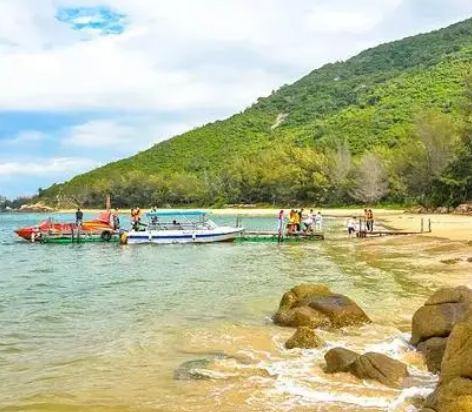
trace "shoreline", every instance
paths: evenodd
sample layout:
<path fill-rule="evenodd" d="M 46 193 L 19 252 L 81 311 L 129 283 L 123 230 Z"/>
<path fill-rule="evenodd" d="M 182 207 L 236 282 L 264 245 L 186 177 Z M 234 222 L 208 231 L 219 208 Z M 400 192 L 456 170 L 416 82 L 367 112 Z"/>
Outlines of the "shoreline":
<path fill-rule="evenodd" d="M 245 209 L 235 208 L 215 209 L 204 208 L 187 209 L 189 210 L 200 210 L 216 216 L 239 216 L 270 217 L 276 218 L 281 208 L 247 208 Z M 358 208 L 349 209 L 331 208 L 319 208 L 307 207 L 303 209 L 308 212 L 311 208 L 315 212 L 320 211 L 324 217 L 335 217 L 346 218 L 354 216 L 360 217 L 364 215 L 364 209 Z M 393 210 L 385 209 L 375 210 L 375 215 L 380 217 L 389 216 L 404 215 L 404 210 L 397 209 Z M 102 213 L 105 209 L 82 209 L 83 213 L 95 214 Z M 75 213 L 76 209 L 59 209 L 53 213 Z M 177 209 L 157 209 L 157 213 L 164 211 L 172 211 L 188 210 L 176 208 Z M 119 215 L 125 215 L 129 214 L 128 209 L 119 209 Z M 152 209 L 141 209 L 141 213 L 147 213 Z M 283 209 L 287 214 L 292 208 L 288 207 Z"/>
<path fill-rule="evenodd" d="M 421 230 L 421 219 L 424 219 L 424 225 L 426 230 L 430 219 L 432 223 L 432 232 L 423 234 L 420 236 L 443 238 L 455 241 L 472 241 L 472 215 L 444 214 L 416 214 L 406 213 L 401 209 L 373 209 L 375 220 L 395 230 L 416 232 Z M 277 219 L 280 208 L 229 208 L 213 209 L 209 208 L 177 209 L 158 209 L 158 213 L 162 211 L 200 210 L 208 213 L 214 216 L 255 217 L 263 217 Z M 354 217 L 358 218 L 364 216 L 364 208 L 325 208 L 305 207 L 305 211 L 312 209 L 315 213 L 320 211 L 325 218 L 345 218 Z M 49 213 L 53 214 L 74 214 L 77 209 L 61 209 L 49 212 L 36 212 L 46 215 Z M 105 209 L 82 209 L 83 213 L 94 215 L 104 212 Z M 129 214 L 129 209 L 119 209 L 120 216 L 125 216 Z M 151 209 L 142 209 L 143 214 L 149 212 Z M 287 215 L 291 208 L 284 208 Z"/>

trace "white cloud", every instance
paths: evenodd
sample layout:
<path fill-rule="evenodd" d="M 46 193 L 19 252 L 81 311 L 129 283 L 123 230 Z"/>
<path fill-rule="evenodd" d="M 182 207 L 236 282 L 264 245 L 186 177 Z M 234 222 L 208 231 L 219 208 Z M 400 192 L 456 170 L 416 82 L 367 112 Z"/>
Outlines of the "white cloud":
<path fill-rule="evenodd" d="M 112 146 L 117 146 L 125 144 L 132 144 L 135 139 L 140 137 L 137 134 L 137 130 L 125 125 L 122 125 L 116 122 L 103 120 L 96 121 L 98 120 L 72 127 L 67 133 L 67 137 L 63 140 L 63 144 L 79 147 L 92 148 L 102 148 Z"/>
<path fill-rule="evenodd" d="M 39 131 L 31 130 L 26 130 L 19 133 L 15 136 L 4 140 L 0 140 L 0 145 L 14 146 L 18 145 L 29 144 L 44 141 L 48 136 L 44 133 Z"/>
<path fill-rule="evenodd" d="M 40 175 L 44 176 L 61 174 L 70 172 L 79 173 L 86 171 L 98 166 L 97 162 L 90 159 L 78 158 L 52 158 L 50 159 L 43 159 L 23 161 L 16 161 L 0 163 L 0 177 L 36 176 Z"/>
<path fill-rule="evenodd" d="M 174 123 L 170 122 L 161 124 L 157 124 L 147 119 L 143 119 L 138 117 L 121 120 L 105 119 L 95 120 L 82 124 L 74 126 L 62 132 L 62 145 L 80 148 L 108 148 L 111 153 L 120 153 L 133 154 L 140 150 L 148 148 L 152 145 L 187 131 L 196 125 L 201 123 L 200 121 L 189 123 Z"/>
<path fill-rule="evenodd" d="M 203 123 L 239 111 L 283 84 L 289 83 L 325 63 L 350 57 L 366 47 L 407 35 L 440 27 L 472 14 L 472 1 L 465 0 L 279 0 L 40 0 L 0 0 L 0 112 L 27 111 L 74 114 L 79 111 L 83 123 L 63 130 L 60 125 L 49 127 L 50 133 L 27 131 L 37 125 L 25 125 L 25 131 L 0 144 L 3 157 L 9 148 L 9 162 L 0 162 L 0 176 L 57 174 L 63 176 L 82 172 L 93 167 L 96 160 L 102 162 L 130 154 Z M 109 7 L 127 23 L 124 33 L 102 37 L 100 29 L 73 30 L 70 22 L 60 22 L 55 17 L 59 8 Z M 51 160 L 22 161 L 13 152 L 22 144 L 28 144 L 31 152 L 44 145 L 44 156 L 50 156 Z M 76 26 L 99 21 L 98 17 L 80 14 L 73 21 Z M 89 153 L 94 160 L 81 158 L 83 153 Z M 120 151 L 108 150 L 118 146 Z"/>
<path fill-rule="evenodd" d="M 131 111 L 156 110 L 190 110 L 198 108 L 227 108 L 233 110 L 242 108 L 286 82 L 294 79 L 293 74 L 287 75 L 280 65 L 300 74 L 334 58 L 344 57 L 357 50 L 356 42 L 365 40 L 347 36 L 333 48 L 330 36 L 344 33 L 359 34 L 368 31 L 385 17 L 402 0 L 360 0 L 355 7 L 345 0 L 327 2 L 323 0 L 179 0 L 157 2 L 153 0 L 106 0 L 99 2 L 127 15 L 130 25 L 123 35 L 105 37 L 95 36 L 86 42 L 78 42 L 85 33 L 74 32 L 54 18 L 55 6 L 77 6 L 77 2 L 69 0 L 43 0 L 40 8 L 36 0 L 2 0 L 4 13 L 0 14 L 0 39 L 19 44 L 18 48 L 0 47 L 0 85 L 0 110 L 84 110 L 123 109 Z M 96 1 L 84 0 L 79 5 L 96 6 Z M 248 53 L 254 58 L 245 61 Z"/>

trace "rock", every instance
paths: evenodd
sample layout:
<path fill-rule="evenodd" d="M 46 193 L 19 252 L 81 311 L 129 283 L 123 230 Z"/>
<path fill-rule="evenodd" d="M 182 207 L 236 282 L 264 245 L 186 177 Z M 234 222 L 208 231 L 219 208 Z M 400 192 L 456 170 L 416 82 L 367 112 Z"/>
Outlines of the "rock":
<path fill-rule="evenodd" d="M 449 208 L 445 207 L 440 207 L 435 210 L 435 213 L 442 214 L 448 214 L 449 212 Z"/>
<path fill-rule="evenodd" d="M 362 324 L 371 322 L 370 320 L 362 309 L 352 300 L 345 296 L 337 294 L 332 294 L 327 296 L 312 296 L 305 298 L 303 303 L 323 314 L 327 316 L 334 327 L 342 327 Z"/>
<path fill-rule="evenodd" d="M 448 339 L 446 348 L 441 366 L 441 376 L 439 385 L 433 394 L 428 397 L 424 406 L 438 412 L 453 412 L 457 411 L 466 412 L 472 412 L 472 312 L 468 312 L 470 313 L 460 322 L 455 325 Z"/>
<path fill-rule="evenodd" d="M 34 212 L 35 213 L 52 212 L 56 210 L 52 208 L 47 206 L 40 202 L 39 203 L 33 204 L 26 204 L 21 206 L 18 210 L 19 212 L 30 213 Z"/>
<path fill-rule="evenodd" d="M 454 209 L 454 213 L 457 214 L 467 214 L 471 212 L 472 210 L 472 204 L 462 204 L 460 205 Z"/>
<path fill-rule="evenodd" d="M 444 259 L 439 262 L 447 265 L 451 265 L 456 264 L 462 261 L 462 259 L 460 258 L 452 258 L 448 259 Z"/>
<path fill-rule="evenodd" d="M 229 356 L 222 352 L 209 352 L 207 353 L 199 354 L 205 356 L 205 358 L 198 359 L 185 362 L 175 369 L 174 374 L 174 380 L 180 380 L 184 381 L 191 380 L 207 380 L 212 379 L 210 375 L 205 373 L 205 370 L 208 370 L 210 365 L 216 360 L 229 359 L 235 360 L 239 363 L 244 364 L 250 364 L 252 361 L 246 358 L 237 356 Z"/>
<path fill-rule="evenodd" d="M 329 319 L 324 315 L 309 307 L 298 307 L 293 309 L 278 311 L 274 319 L 275 323 L 281 325 L 281 326 L 298 327 L 306 326 L 311 328 L 315 328 L 324 327 L 330 324 Z"/>
<path fill-rule="evenodd" d="M 454 329 L 449 337 L 446 349 L 441 366 L 441 383 L 447 383 L 455 378 L 459 377 L 472 379 L 472 316 L 469 316 L 468 319 L 455 325 Z"/>
<path fill-rule="evenodd" d="M 448 338 L 437 338 L 435 337 L 418 344 L 417 348 L 425 357 L 427 366 L 429 371 L 433 373 L 439 373 L 441 369 L 441 365 L 445 350 Z"/>
<path fill-rule="evenodd" d="M 329 373 L 347 372 L 352 363 L 357 359 L 360 355 L 353 351 L 340 347 L 329 350 L 324 357 L 327 364 L 326 368 L 326 372 Z"/>
<path fill-rule="evenodd" d="M 349 370 L 351 373 L 360 379 L 364 379 L 375 380 L 387 386 L 396 388 L 400 387 L 404 378 L 408 377 L 408 372 L 407 365 L 382 354 L 371 352 L 358 357 L 350 366 Z"/>
<path fill-rule="evenodd" d="M 434 337 L 447 337 L 450 333 L 455 323 L 462 320 L 465 317 L 467 306 L 461 303 L 443 303 L 445 304 L 431 305 L 422 307 L 414 314 L 412 324 L 412 336 L 411 343 L 415 345 L 428 339 Z"/>
<path fill-rule="evenodd" d="M 352 325 L 356 325 L 370 322 L 370 320 L 363 310 L 354 302 L 347 297 L 342 295 L 332 293 L 327 286 L 315 284 L 302 284 L 285 293 L 280 303 L 279 308 L 274 318 L 274 322 L 282 326 L 288 326 L 292 327 L 307 326 L 312 328 L 333 326 L 334 327 L 342 327 Z"/>
<path fill-rule="evenodd" d="M 316 335 L 313 329 L 306 327 L 300 327 L 295 333 L 285 344 L 285 347 L 288 349 L 300 348 L 301 349 L 312 349 L 317 348 L 324 345 L 324 341 Z"/>
<path fill-rule="evenodd" d="M 472 306 L 472 290 L 464 286 L 460 286 L 455 288 L 445 288 L 441 289 L 436 292 L 426 301 L 425 306 L 434 305 L 445 303 L 464 303 Z"/>
<path fill-rule="evenodd" d="M 447 383 L 441 383 L 439 387 L 426 399 L 423 411 L 431 410 L 437 412 L 472 412 L 472 380 L 464 378 L 458 377 Z"/>
<path fill-rule="evenodd" d="M 456 288 L 448 288 L 439 290 L 428 299 L 423 307 L 422 307 L 414 314 L 412 322 L 412 335 L 411 344 L 416 345 L 433 337 L 447 337 L 451 332 L 454 325 L 463 320 L 469 308 L 472 308 L 472 290 L 465 287 L 460 287 Z"/>
<path fill-rule="evenodd" d="M 210 363 L 210 359 L 204 358 L 206 359 L 201 359 L 189 361 L 185 362 L 178 367 L 174 372 L 174 380 L 208 380 L 211 378 L 199 371 L 207 368 Z"/>

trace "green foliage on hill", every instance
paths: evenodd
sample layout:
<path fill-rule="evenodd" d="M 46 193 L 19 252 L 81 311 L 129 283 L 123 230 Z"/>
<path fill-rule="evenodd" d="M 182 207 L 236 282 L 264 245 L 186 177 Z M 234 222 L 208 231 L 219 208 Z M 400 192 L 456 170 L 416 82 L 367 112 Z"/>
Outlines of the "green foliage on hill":
<path fill-rule="evenodd" d="M 400 201 L 407 199 L 423 200 L 430 195 L 430 185 L 443 171 L 461 148 L 460 136 L 464 119 L 465 85 L 472 64 L 472 19 L 441 30 L 412 37 L 367 50 L 347 61 L 327 65 L 311 73 L 292 85 L 287 85 L 265 98 L 260 98 L 252 107 L 226 120 L 206 125 L 157 145 L 132 157 L 108 165 L 46 190 L 41 197 L 61 202 L 71 198 L 84 205 L 102 204 L 105 194 L 110 193 L 117 206 L 181 204 L 210 204 L 257 202 L 312 202 L 330 204 L 383 200 Z M 434 163 L 433 151 L 441 152 L 435 157 L 443 159 Z M 439 140 L 435 135 L 438 129 L 441 133 Z"/>

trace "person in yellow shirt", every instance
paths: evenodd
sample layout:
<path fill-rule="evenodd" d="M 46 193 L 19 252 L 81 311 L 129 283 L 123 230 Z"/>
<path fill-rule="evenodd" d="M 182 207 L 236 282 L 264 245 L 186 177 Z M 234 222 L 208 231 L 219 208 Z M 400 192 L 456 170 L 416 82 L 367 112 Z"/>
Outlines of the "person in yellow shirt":
<path fill-rule="evenodd" d="M 294 216 L 294 224 L 296 228 L 297 231 L 300 231 L 301 216 L 301 212 L 297 211 L 295 211 Z"/>

